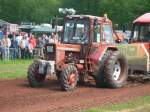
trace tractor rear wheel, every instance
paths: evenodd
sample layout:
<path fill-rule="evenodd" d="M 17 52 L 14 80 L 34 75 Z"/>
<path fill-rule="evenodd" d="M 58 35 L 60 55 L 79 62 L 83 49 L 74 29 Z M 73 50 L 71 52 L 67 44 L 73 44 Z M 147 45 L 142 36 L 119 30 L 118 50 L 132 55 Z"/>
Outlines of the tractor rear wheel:
<path fill-rule="evenodd" d="M 31 87 L 37 87 L 42 85 L 45 79 L 46 75 L 46 73 L 44 74 L 39 74 L 38 71 L 39 65 L 38 61 L 35 61 L 29 66 L 28 71 L 28 75 L 27 76 L 29 84 Z"/>
<path fill-rule="evenodd" d="M 112 53 L 107 60 L 104 66 L 104 76 L 105 82 L 107 86 L 107 87 L 114 88 L 118 88 L 123 86 L 127 80 L 128 74 L 128 65 L 126 57 L 121 53 L 118 51 L 116 51 Z"/>
<path fill-rule="evenodd" d="M 96 77 L 93 78 L 95 78 L 96 86 L 99 87 L 105 87 L 106 86 L 104 76 L 104 64 L 112 53 L 114 51 L 108 50 L 107 50 L 103 56 L 100 62 L 99 71 Z"/>
<path fill-rule="evenodd" d="M 79 77 L 77 69 L 74 65 L 67 65 L 61 73 L 60 78 L 61 89 L 67 91 L 69 91 L 74 90 L 77 84 L 78 79 Z"/>

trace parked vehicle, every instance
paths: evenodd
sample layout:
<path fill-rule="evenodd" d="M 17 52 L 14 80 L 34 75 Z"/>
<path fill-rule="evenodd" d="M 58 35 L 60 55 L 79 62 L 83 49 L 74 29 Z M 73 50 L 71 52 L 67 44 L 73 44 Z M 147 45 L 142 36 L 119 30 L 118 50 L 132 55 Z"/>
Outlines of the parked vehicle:
<path fill-rule="evenodd" d="M 130 74 L 137 73 L 141 73 L 137 75 L 146 74 L 141 76 L 145 79 L 150 79 L 150 13 L 147 13 L 139 17 L 133 22 L 133 26 L 132 35 L 129 41 L 129 44 L 122 46 L 123 45 L 119 45 L 119 50 L 120 48 L 122 52 L 123 50 L 124 56 L 125 54 L 128 60 L 129 66 L 129 68 Z"/>

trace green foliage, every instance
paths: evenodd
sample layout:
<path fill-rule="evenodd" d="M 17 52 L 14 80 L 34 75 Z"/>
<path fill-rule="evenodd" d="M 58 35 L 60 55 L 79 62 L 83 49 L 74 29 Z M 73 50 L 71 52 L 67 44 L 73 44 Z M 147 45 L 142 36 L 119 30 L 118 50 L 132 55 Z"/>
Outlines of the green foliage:
<path fill-rule="evenodd" d="M 138 16 L 142 15 L 144 13 L 148 12 L 150 8 L 148 5 L 149 3 L 150 5 L 150 0 L 110 0 L 112 1 L 108 0 L 101 0 L 101 5 L 102 5 L 100 9 L 100 13 L 103 14 L 103 13 L 107 13 L 111 19 L 112 19 L 114 23 L 119 23 L 117 24 L 122 25 L 132 23 L 133 20 Z"/>
<path fill-rule="evenodd" d="M 77 10 L 77 14 L 86 14 L 99 16 L 103 16 L 104 13 L 107 13 L 110 19 L 112 19 L 114 23 L 118 23 L 120 26 L 120 27 L 124 25 L 125 24 L 129 24 L 138 16 L 149 11 L 150 9 L 150 0 L 0 0 L 0 15 L 1 19 L 7 20 L 11 22 L 18 23 L 20 23 L 22 21 L 30 21 L 38 23 L 46 22 L 50 22 L 50 19 L 55 15 L 59 15 L 58 12 L 58 8 L 62 7 L 65 8 L 73 8 Z"/>

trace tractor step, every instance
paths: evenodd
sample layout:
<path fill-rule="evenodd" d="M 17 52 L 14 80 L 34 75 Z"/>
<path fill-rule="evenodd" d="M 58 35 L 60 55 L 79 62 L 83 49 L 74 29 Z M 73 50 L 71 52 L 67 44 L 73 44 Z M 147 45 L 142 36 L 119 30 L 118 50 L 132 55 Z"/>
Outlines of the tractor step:
<path fill-rule="evenodd" d="M 92 64 L 91 59 L 90 57 L 87 57 L 87 64 L 88 72 L 93 72 L 92 68 Z"/>

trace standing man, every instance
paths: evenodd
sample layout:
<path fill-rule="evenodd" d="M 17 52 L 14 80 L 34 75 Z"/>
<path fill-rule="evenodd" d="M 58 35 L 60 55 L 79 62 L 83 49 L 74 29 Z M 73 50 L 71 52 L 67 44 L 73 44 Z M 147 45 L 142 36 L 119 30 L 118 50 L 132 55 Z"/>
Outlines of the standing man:
<path fill-rule="evenodd" d="M 0 58 L 2 61 L 2 40 L 0 38 Z"/>
<path fill-rule="evenodd" d="M 49 43 L 57 43 L 58 41 L 58 35 L 57 34 L 52 32 L 49 39 Z"/>
<path fill-rule="evenodd" d="M 2 40 L 3 54 L 3 56 L 2 56 L 4 60 L 9 60 L 10 51 L 9 50 L 10 45 L 11 47 L 11 43 L 10 39 L 9 39 L 7 34 L 5 34 L 3 39 Z"/>
<path fill-rule="evenodd" d="M 12 60 L 16 60 L 18 55 L 18 42 L 17 42 L 15 33 L 13 33 L 13 36 L 11 40 L 11 44 L 10 48 L 11 54 L 11 58 Z"/>
<path fill-rule="evenodd" d="M 36 44 L 36 40 L 33 34 L 32 34 L 30 38 L 29 39 L 29 44 L 28 48 L 29 58 L 33 57 L 34 50 L 36 46 L 37 42 Z"/>
<path fill-rule="evenodd" d="M 26 55 L 26 50 L 27 52 L 29 42 L 28 41 L 28 35 L 26 33 L 21 40 L 19 44 L 19 46 L 21 50 L 21 59 L 26 59 L 27 58 Z"/>
<path fill-rule="evenodd" d="M 42 36 L 38 38 L 38 45 L 37 43 L 38 49 L 38 57 L 44 58 L 44 47 L 46 43 L 45 35 L 43 34 Z"/>
<path fill-rule="evenodd" d="M 20 46 L 20 43 L 23 37 L 22 33 L 20 31 L 20 33 L 16 35 L 16 39 L 18 47 L 18 58 L 21 58 L 21 50 L 19 46 Z"/>

